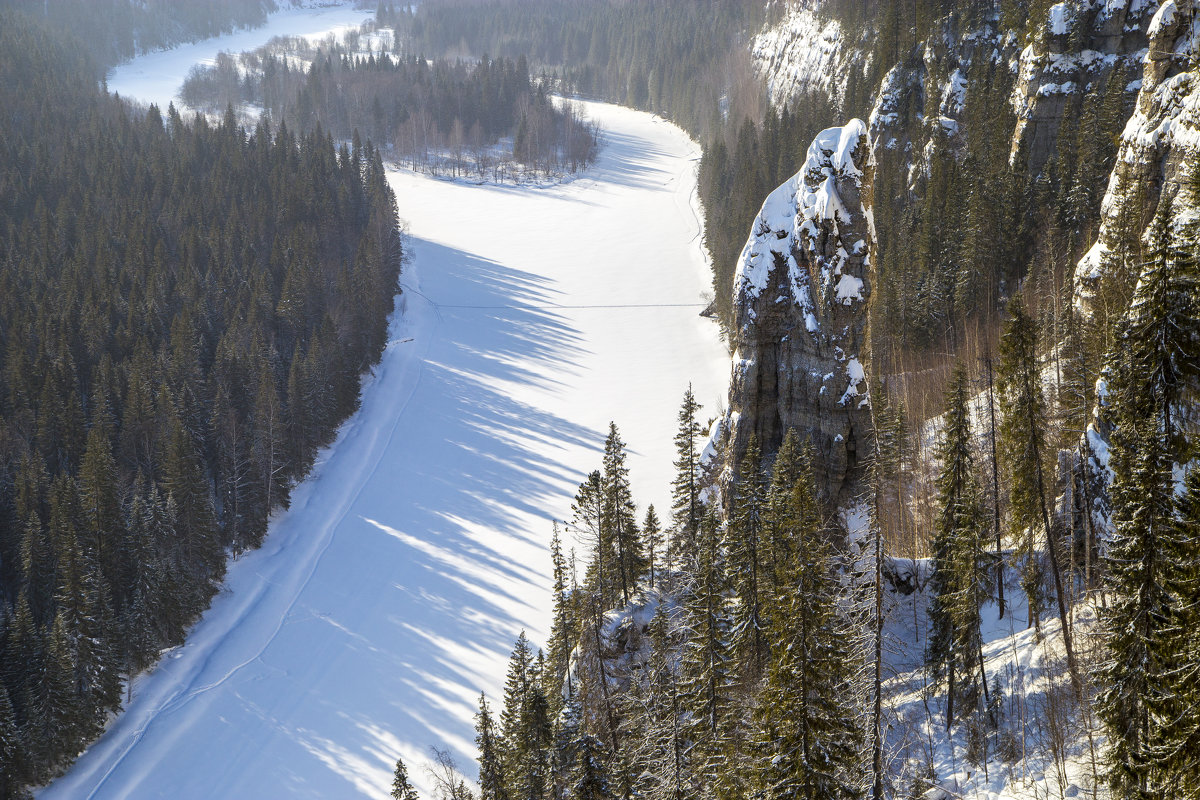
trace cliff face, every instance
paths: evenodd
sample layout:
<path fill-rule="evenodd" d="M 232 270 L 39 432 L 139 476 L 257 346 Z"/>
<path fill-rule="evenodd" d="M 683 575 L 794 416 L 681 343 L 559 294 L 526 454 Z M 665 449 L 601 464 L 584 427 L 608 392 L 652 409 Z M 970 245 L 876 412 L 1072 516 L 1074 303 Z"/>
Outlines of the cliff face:
<path fill-rule="evenodd" d="M 1197 46 L 1196 15 L 1200 10 L 1200 0 L 1165 0 L 1149 25 L 1149 48 L 1144 60 L 1136 108 L 1122 134 L 1119 152 L 1101 208 L 1101 228 L 1096 242 L 1076 267 L 1076 303 L 1085 311 L 1089 310 L 1104 275 L 1122 261 L 1134 262 L 1138 257 L 1136 243 L 1161 202 L 1173 202 L 1200 161 L 1200 74 L 1196 60 Z M 1178 216 L 1196 212 L 1180 202 L 1173 209 Z"/>
<path fill-rule="evenodd" d="M 1151 0 L 1087 0 L 1081 3 L 1060 2 L 1052 6 L 1030 43 L 1021 51 L 1016 63 L 1017 77 L 1011 101 L 1017 118 L 1012 145 L 1014 156 L 1021 146 L 1028 151 L 1030 173 L 1038 172 L 1053 152 L 1059 130 L 1072 107 L 1075 96 L 1088 92 L 1097 92 L 1110 76 L 1127 83 L 1127 89 L 1136 90 L 1137 83 L 1129 84 L 1125 77 L 1134 72 L 1146 52 L 1148 27 L 1155 5 Z"/>
<path fill-rule="evenodd" d="M 824 130 L 809 147 L 803 168 L 766 198 L 740 258 L 733 286 L 737 322 L 729 407 L 723 427 L 736 465 L 753 432 L 765 453 L 775 452 L 790 427 L 815 447 L 818 485 L 825 500 L 834 504 L 850 498 L 856 488 L 871 433 L 867 377 L 867 302 L 870 297 L 875 236 L 871 208 L 872 174 L 867 126 L 857 118 L 843 127 Z"/>
<path fill-rule="evenodd" d="M 1066 0 L 1053 5 L 1024 38 L 1004 28 L 997 15 L 983 18 L 970 30 L 959 29 L 948 17 L 934 21 L 915 51 L 900 54 L 898 63 L 881 65 L 879 85 L 865 89 L 874 104 L 869 116 L 873 146 L 909 153 L 911 183 L 920 180 L 933 152 L 941 147 L 959 152 L 965 140 L 960 121 L 971 90 L 965 75 L 973 64 L 990 62 L 1002 66 L 1012 77 L 1011 107 L 1016 121 L 1010 136 L 1013 156 L 1024 149 L 1028 173 L 1035 176 L 1054 155 L 1061 126 L 1076 109 L 1076 100 L 1085 93 L 1101 91 L 1113 74 L 1131 94 L 1138 86 L 1131 79 L 1147 50 L 1147 27 L 1157 5 L 1153 0 Z M 778 105 L 804 93 L 823 93 L 844 110 L 849 80 L 868 71 L 873 30 L 848 31 L 830 14 L 821 0 L 790 5 L 779 22 L 759 33 L 751 42 L 751 54 L 773 102 Z"/>

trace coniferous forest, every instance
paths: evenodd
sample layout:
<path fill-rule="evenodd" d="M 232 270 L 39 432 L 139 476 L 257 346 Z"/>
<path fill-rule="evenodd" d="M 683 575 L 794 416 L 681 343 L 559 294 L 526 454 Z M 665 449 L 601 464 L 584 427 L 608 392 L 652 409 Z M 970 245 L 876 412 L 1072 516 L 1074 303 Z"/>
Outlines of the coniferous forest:
<path fill-rule="evenodd" d="M 80 751 L 122 702 L 120 676 L 152 664 L 162 649 L 178 644 L 220 585 L 227 556 L 260 543 L 271 510 L 287 505 L 289 490 L 358 401 L 360 376 L 382 353 L 401 261 L 395 205 L 377 148 L 369 144 L 337 147 L 320 128 L 300 135 L 264 124 L 247 134 L 229 118 L 219 124 L 183 119 L 172 109 L 135 110 L 97 88 L 95 66 L 69 38 L 48 34 L 37 22 L 7 11 L 0 16 L 0 293 L 0 602 L 5 607 L 0 669 L 0 783 L 4 797 L 19 795 L 19 785 L 42 782 Z"/>
<path fill-rule="evenodd" d="M 386 48 L 363 55 L 335 42 L 316 49 L 299 42 L 301 49 L 266 47 L 239 60 L 224 53 L 213 67 L 195 67 L 180 94 L 190 107 L 213 110 L 250 103 L 262 106 L 272 117 L 299 131 L 322 127 L 341 140 L 360 134 L 389 145 L 391 154 L 418 169 L 476 175 L 481 178 L 496 176 L 507 160 L 541 172 L 576 172 L 595 160 L 599 132 L 568 104 L 558 105 L 550 101 L 545 86 L 532 81 L 525 58 L 482 59 L 472 64 L 389 54 Z M 298 56 L 307 56 L 312 66 L 292 68 L 289 63 Z M 495 152 L 500 138 L 512 140 L 505 154 Z"/>
<path fill-rule="evenodd" d="M 208 115 L 134 106 L 104 90 L 104 68 L 142 51 L 263 21 L 272 0 L 0 2 L 0 800 L 22 797 L 62 772 L 122 707 L 125 682 L 182 641 L 221 587 L 229 559 L 261 545 L 269 520 L 358 405 L 362 379 L 383 355 L 405 252 L 384 159 L 415 169 L 504 180 L 498 147 L 531 174 L 581 170 L 594 162 L 603 137 L 565 97 L 599 98 L 667 116 L 703 144 L 696 167 L 716 320 L 731 350 L 741 346 L 735 272 L 764 198 L 803 167 L 818 132 L 857 116 L 876 140 L 858 175 L 870 277 L 867 393 L 846 392 L 869 416 L 841 497 L 829 490 L 815 432 L 789 428 L 777 442 L 736 441 L 733 422 L 780 409 L 745 405 L 707 418 L 689 387 L 677 415 L 670 508 L 640 507 L 633 493 L 626 441 L 611 423 L 598 466 L 578 483 L 569 518 L 551 526 L 552 631 L 543 646 L 518 633 L 500 697 L 479 696 L 473 766 L 437 749 L 425 769 L 440 800 L 841 800 L 957 797 L 959 775 L 975 789 L 1022 780 L 1053 798 L 1200 799 L 1200 281 L 1200 163 L 1195 150 L 1122 150 L 1143 79 L 1159 58 L 1174 113 L 1187 119 L 1199 65 L 1194 0 L 1189 52 L 1104 53 L 1080 20 L 1100 20 L 1100 3 L 1040 0 L 757 1 L 461 0 L 379 4 L 368 41 L 287 42 L 194 70 L 180 98 Z M 853 65 L 839 85 L 775 95 L 746 43 L 798 9 L 820 14 Z M 1080 92 L 1055 82 L 1054 124 L 1022 139 L 1019 96 L 1037 50 L 1103 64 Z M 396 761 L 391 797 L 418 800 L 404 760 Z M 835 212 L 806 223 L 834 228 L 855 221 Z M 1075 267 L 1089 251 L 1104 261 L 1090 277 Z M 446 305 L 459 310 L 514 312 L 515 305 Z"/>

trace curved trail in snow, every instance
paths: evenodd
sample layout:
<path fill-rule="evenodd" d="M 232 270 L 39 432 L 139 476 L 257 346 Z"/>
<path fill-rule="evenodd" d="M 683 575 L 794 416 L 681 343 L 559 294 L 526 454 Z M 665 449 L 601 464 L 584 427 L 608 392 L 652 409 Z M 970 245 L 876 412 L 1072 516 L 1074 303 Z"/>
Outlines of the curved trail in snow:
<path fill-rule="evenodd" d="M 729 361 L 713 323 L 698 317 L 695 306 L 710 280 L 699 246 L 695 196 L 696 146 L 678 129 L 647 114 L 589 103 L 585 109 L 605 127 L 607 143 L 598 163 L 584 178 L 548 188 L 464 184 L 392 170 L 390 179 L 411 234 L 408 263 L 384 358 L 363 390 L 362 405 L 296 492 L 290 510 L 274 519 L 264 547 L 231 563 L 225 588 L 183 645 L 136 681 L 128 708 L 69 773 L 40 793 L 41 798 L 346 798 L 386 796 L 396 756 L 403 756 L 418 787 L 429 796 L 424 765 L 431 745 L 449 749 L 473 777 L 473 716 L 481 690 L 498 699 L 511 644 L 522 627 L 541 642 L 549 626 L 548 545 L 551 520 L 568 517 L 571 498 L 586 472 L 598 466 L 609 420 L 616 420 L 628 445 L 636 500 L 666 511 L 677 406 L 689 381 L 711 415 L 723 396 Z"/>

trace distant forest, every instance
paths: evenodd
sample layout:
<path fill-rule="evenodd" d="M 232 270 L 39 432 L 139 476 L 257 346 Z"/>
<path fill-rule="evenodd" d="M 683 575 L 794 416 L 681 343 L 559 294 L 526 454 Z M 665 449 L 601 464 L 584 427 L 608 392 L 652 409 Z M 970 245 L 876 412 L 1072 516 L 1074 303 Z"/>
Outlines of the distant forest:
<path fill-rule="evenodd" d="M 164 648 L 177 645 L 221 584 L 227 556 L 260 543 L 272 509 L 287 505 L 289 490 L 358 402 L 360 375 L 381 356 L 402 261 L 396 209 L 378 150 L 369 144 L 336 148 L 321 128 L 299 135 L 263 124 L 248 135 L 229 117 L 219 124 L 133 109 L 99 89 L 96 64 L 69 38 L 19 14 L 0 12 L 0 300 L 0 798 L 23 797 L 22 785 L 45 781 L 80 751 L 121 703 L 121 678 L 154 662 Z"/>
<path fill-rule="evenodd" d="M 277 9 L 273 0 L 128 0 L 0 0 L 0 10 L 16 10 L 43 21 L 50 27 L 76 37 L 76 44 L 92 56 L 94 65 L 102 71 L 139 53 L 230 32 L 236 28 L 257 26 L 265 22 L 268 13 Z"/>
<path fill-rule="evenodd" d="M 557 104 L 548 97 L 545 85 L 531 80 L 525 57 L 450 61 L 392 54 L 383 49 L 365 54 L 340 43 L 326 43 L 318 49 L 301 40 L 284 40 L 238 58 L 223 53 L 212 67 L 194 67 L 180 94 L 187 106 L 214 111 L 247 102 L 262 106 L 272 118 L 300 131 L 321 126 L 343 141 L 358 135 L 392 145 L 395 157 L 408 159 L 413 168 L 497 178 L 511 161 L 542 173 L 575 172 L 594 161 L 598 145 L 598 131 L 569 104 Z M 511 140 L 511 146 L 496 147 L 502 138 Z"/>

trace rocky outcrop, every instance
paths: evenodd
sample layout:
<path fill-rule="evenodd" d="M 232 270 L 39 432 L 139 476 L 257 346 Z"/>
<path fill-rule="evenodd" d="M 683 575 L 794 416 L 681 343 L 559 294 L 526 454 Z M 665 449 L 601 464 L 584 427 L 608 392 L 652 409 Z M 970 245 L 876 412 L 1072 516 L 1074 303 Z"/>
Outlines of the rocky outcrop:
<path fill-rule="evenodd" d="M 1197 14 L 1200 10 L 1200 0 L 1165 0 L 1149 25 L 1149 48 L 1143 62 L 1143 70 L 1136 108 L 1122 135 L 1119 152 L 1101 208 L 1102 219 L 1098 239 L 1076 267 L 1076 305 L 1088 312 L 1103 276 L 1123 259 L 1137 259 L 1137 242 L 1160 203 L 1174 201 L 1196 165 L 1200 165 L 1200 71 L 1197 64 Z M 1173 205 L 1177 217 L 1196 213 L 1183 202 Z"/>
<path fill-rule="evenodd" d="M 1037 27 L 1033 40 L 1020 53 L 1012 101 L 1017 120 L 1012 146 L 1013 154 L 1023 147 L 1027 153 L 1029 172 L 1037 174 L 1054 151 L 1058 132 L 1076 97 L 1084 92 L 1098 92 L 1111 76 L 1125 83 L 1128 90 L 1136 90 L 1137 83 L 1125 81 L 1126 77 L 1146 53 L 1148 25 L 1156 5 L 1150 0 L 1085 0 L 1076 3 L 1065 0 L 1050 6 L 1046 19 Z"/>
<path fill-rule="evenodd" d="M 871 210 L 872 172 L 866 124 L 856 118 L 843 127 L 824 130 L 810 146 L 803 169 L 767 197 L 744 247 L 734 279 L 734 304 L 737 322 L 729 407 L 723 426 L 736 465 L 752 433 L 757 435 L 764 453 L 776 451 L 789 427 L 815 447 L 818 487 L 827 503 L 847 501 L 856 489 L 872 432 L 867 384 L 867 304 L 871 289 L 875 236 Z"/>

